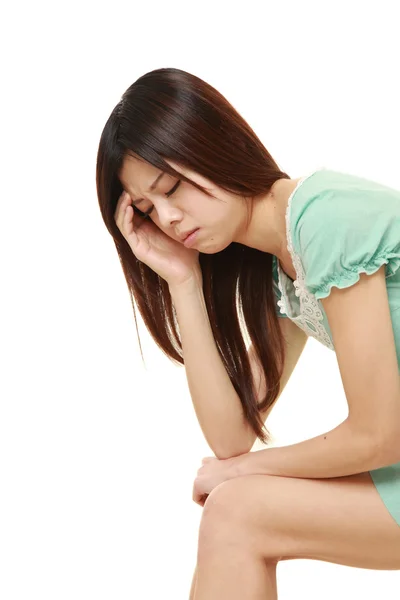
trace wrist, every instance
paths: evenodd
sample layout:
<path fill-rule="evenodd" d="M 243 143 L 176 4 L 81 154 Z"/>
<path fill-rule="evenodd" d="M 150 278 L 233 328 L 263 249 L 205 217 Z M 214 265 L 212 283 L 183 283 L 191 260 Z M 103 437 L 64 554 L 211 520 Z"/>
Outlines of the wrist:
<path fill-rule="evenodd" d="M 271 465 L 267 459 L 271 455 L 266 451 L 274 449 L 272 448 L 266 448 L 262 450 L 253 451 L 234 457 L 235 462 L 232 466 L 232 472 L 235 472 L 234 477 L 237 477 L 254 474 L 270 475 L 274 474 Z"/>
<path fill-rule="evenodd" d="M 178 283 L 169 283 L 169 289 L 171 296 L 178 294 L 184 293 L 197 292 L 200 288 L 202 291 L 202 279 L 200 274 L 194 272 L 193 274 L 183 281 Z"/>
<path fill-rule="evenodd" d="M 250 453 L 246 453 L 241 455 L 235 456 L 227 460 L 230 460 L 228 471 L 228 479 L 231 479 L 242 476 L 247 475 L 246 466 L 248 462 L 248 457 Z"/>

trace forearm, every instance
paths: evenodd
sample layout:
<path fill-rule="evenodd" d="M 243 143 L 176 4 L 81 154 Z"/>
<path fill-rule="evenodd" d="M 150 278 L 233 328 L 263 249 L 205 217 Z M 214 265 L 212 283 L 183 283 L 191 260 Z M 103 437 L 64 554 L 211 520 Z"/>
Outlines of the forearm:
<path fill-rule="evenodd" d="M 329 478 L 345 476 L 355 474 L 389 465 L 392 461 L 389 451 L 383 444 L 379 444 L 365 434 L 358 433 L 351 424 L 346 420 L 336 428 L 322 435 L 294 444 L 286 446 L 266 449 L 245 454 L 235 459 L 236 476 L 251 474 L 264 474 L 300 478 Z"/>
<path fill-rule="evenodd" d="M 248 451 L 251 432 L 248 424 L 246 424 L 240 399 L 233 386 L 219 354 L 210 324 L 201 283 L 194 280 L 175 288 L 170 286 L 171 297 L 176 311 L 182 345 L 187 381 L 196 415 L 203 433 L 207 441 L 217 458 L 226 458 L 239 455 Z"/>

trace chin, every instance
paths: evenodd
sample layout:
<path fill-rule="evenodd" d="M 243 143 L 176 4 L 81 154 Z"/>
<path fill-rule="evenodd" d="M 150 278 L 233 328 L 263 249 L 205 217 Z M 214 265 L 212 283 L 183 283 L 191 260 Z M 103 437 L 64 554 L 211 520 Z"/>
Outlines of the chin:
<path fill-rule="evenodd" d="M 215 254 L 221 252 L 227 248 L 232 242 L 232 240 L 226 241 L 207 240 L 207 244 L 199 244 L 199 252 L 206 254 Z"/>

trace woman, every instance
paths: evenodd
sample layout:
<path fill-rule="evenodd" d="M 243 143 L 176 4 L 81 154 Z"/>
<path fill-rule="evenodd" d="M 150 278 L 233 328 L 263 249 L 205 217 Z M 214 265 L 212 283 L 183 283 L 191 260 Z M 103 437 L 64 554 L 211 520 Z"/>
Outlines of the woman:
<path fill-rule="evenodd" d="M 218 91 L 192 74 L 173 68 L 150 71 L 130 86 L 110 115 L 101 136 L 97 160 L 97 191 L 103 219 L 115 242 L 128 287 L 153 338 L 171 360 L 184 364 L 195 411 L 206 439 L 216 456 L 205 458 L 194 483 L 193 500 L 204 507 L 200 528 L 197 562 L 190 598 L 276 599 L 276 565 L 281 559 L 306 558 L 369 569 L 400 569 L 400 192 L 366 179 L 321 168 L 295 180 L 281 170 L 244 119 Z M 348 418 L 331 432 L 293 445 L 250 452 L 256 437 L 266 444 L 271 440 L 263 424 L 279 397 L 310 335 L 336 352 L 349 408 Z"/>

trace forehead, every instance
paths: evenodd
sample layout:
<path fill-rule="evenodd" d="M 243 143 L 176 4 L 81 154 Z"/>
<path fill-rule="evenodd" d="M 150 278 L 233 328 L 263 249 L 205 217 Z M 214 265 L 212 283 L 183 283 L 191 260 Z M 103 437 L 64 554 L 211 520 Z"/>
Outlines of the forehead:
<path fill-rule="evenodd" d="M 119 178 L 124 190 L 134 196 L 141 195 L 149 192 L 150 187 L 163 171 L 137 156 L 127 155 L 124 159 L 122 166 L 119 172 Z M 176 171 L 178 175 L 169 175 L 166 171 L 159 184 L 160 186 L 169 185 L 177 176 L 182 175 L 212 191 L 216 187 L 212 182 L 191 169 L 183 165 L 168 158 L 164 158 L 165 162 Z"/>
<path fill-rule="evenodd" d="M 161 172 L 161 170 L 147 162 L 132 156 L 125 157 L 121 168 L 119 174 L 120 181 L 124 188 L 135 186 L 141 187 L 143 185 L 149 186 Z"/>

